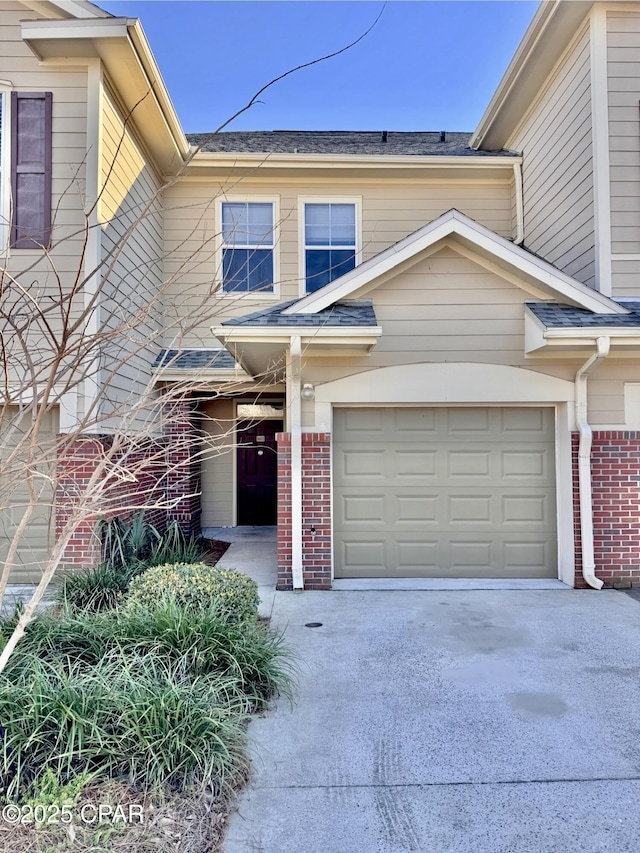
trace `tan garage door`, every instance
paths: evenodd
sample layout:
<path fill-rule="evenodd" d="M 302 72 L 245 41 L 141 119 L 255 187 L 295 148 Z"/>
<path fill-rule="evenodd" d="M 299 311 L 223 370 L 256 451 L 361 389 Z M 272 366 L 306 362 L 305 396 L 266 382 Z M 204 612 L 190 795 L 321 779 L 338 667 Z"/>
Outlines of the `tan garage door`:
<path fill-rule="evenodd" d="M 58 430 L 58 412 L 48 412 L 46 416 L 41 441 L 42 449 L 40 461 L 37 467 L 40 474 L 36 481 L 36 488 L 41 489 L 40 502 L 35 508 L 19 550 L 10 578 L 11 583 L 32 583 L 40 581 L 41 568 L 46 559 L 53 535 L 53 477 L 55 473 L 54 450 L 55 437 Z M 6 452 L 0 460 L 0 553 L 0 569 L 4 568 L 9 546 L 28 501 L 28 491 L 23 481 L 24 467 L 18 459 L 7 469 Z M 14 416 L 10 410 L 8 418 Z M 15 446 L 15 436 L 11 443 Z M 7 489 L 7 479 L 10 485 Z"/>
<path fill-rule="evenodd" d="M 554 414 L 552 408 L 376 408 L 336 409 L 334 413 L 334 540 L 336 577 L 556 577 L 556 513 L 554 459 Z"/>

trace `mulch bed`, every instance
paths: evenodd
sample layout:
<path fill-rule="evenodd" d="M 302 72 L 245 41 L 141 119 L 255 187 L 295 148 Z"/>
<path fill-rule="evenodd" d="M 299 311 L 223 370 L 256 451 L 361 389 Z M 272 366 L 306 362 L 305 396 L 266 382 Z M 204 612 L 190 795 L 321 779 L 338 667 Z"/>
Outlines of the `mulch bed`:
<path fill-rule="evenodd" d="M 203 538 L 203 542 L 207 549 L 207 555 L 203 561 L 210 565 L 215 565 L 218 561 L 226 552 L 230 546 L 231 543 L 220 540 Z"/>

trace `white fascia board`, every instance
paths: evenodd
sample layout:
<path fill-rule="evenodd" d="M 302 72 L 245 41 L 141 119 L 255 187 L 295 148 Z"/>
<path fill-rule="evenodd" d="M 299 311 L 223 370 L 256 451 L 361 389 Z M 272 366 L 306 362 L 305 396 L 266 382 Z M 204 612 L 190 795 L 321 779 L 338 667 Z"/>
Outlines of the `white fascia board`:
<path fill-rule="evenodd" d="M 162 370 L 157 373 L 155 379 L 156 382 L 196 382 L 225 381 L 232 380 L 245 381 L 252 377 L 241 368 L 235 368 L 215 370 L 199 369 L 190 370 L 186 369 Z"/>
<path fill-rule="evenodd" d="M 235 327 L 222 326 L 211 328 L 212 335 L 227 342 L 245 341 L 250 342 L 264 341 L 289 343 L 292 336 L 300 337 L 305 340 L 316 340 L 323 341 L 327 339 L 338 340 L 366 340 L 372 338 L 379 338 L 382 334 L 382 328 L 378 326 L 340 327 L 306 327 L 296 326 L 262 327 L 251 326 Z"/>
<path fill-rule="evenodd" d="M 21 22 L 21 30 L 22 38 L 26 41 L 39 41 L 73 39 L 128 38 L 128 27 L 133 25 L 137 19 L 122 17 L 117 18 L 42 20 L 26 20 Z"/>
<path fill-rule="evenodd" d="M 508 240 L 498 235 L 456 210 L 450 210 L 437 219 L 377 255 L 325 287 L 303 298 L 282 312 L 284 315 L 314 313 L 325 309 L 334 303 L 351 295 L 360 288 L 443 239 L 456 235 L 495 258 L 503 261 L 522 274 L 530 276 L 550 289 L 556 298 L 569 301 L 579 307 L 601 314 L 628 314 L 627 309 L 605 296 L 572 278 Z"/>
<path fill-rule="evenodd" d="M 199 151 L 190 165 L 194 167 L 210 167 L 217 163 L 224 166 L 235 165 L 265 167 L 269 165 L 289 165 L 293 168 L 303 168 L 309 165 L 316 167 L 323 164 L 332 169 L 341 164 L 351 168 L 361 167 L 365 168 L 374 165 L 387 165 L 391 167 L 405 167 L 416 165 L 422 168 L 432 168 L 458 166 L 467 166 L 492 168 L 503 166 L 513 170 L 513 163 L 522 163 L 522 157 L 518 155 L 505 156 L 467 155 L 463 156 L 441 155 L 361 155 L 339 154 L 314 154 L 235 152 L 215 152 Z"/>
<path fill-rule="evenodd" d="M 624 340 L 629 339 L 640 338 L 640 328 L 623 328 L 615 327 L 600 326 L 596 327 L 555 327 L 547 328 L 545 335 L 548 340 L 552 340 L 584 338 L 595 339 L 599 337 L 611 337 L 612 342 L 616 339 Z"/>

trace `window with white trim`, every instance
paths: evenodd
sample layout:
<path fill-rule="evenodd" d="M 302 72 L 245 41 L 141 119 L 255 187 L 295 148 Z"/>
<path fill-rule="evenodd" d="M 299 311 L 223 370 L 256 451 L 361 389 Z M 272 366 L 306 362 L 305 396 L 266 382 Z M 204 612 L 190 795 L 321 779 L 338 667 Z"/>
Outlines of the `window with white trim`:
<path fill-rule="evenodd" d="M 314 292 L 355 267 L 357 247 L 356 240 L 356 207 L 355 203 L 310 202 L 304 204 L 304 258 L 306 293 Z"/>
<path fill-rule="evenodd" d="M 223 291 L 228 292 L 274 293 L 274 205 L 270 202 L 222 202 L 222 263 Z"/>

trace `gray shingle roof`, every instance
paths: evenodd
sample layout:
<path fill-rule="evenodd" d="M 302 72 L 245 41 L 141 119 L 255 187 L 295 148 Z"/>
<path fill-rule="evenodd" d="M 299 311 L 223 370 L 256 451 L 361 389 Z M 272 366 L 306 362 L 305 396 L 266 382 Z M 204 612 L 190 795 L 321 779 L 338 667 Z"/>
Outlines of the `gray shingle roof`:
<path fill-rule="evenodd" d="M 446 132 L 442 142 L 440 132 L 388 132 L 386 142 L 382 142 L 382 131 L 298 131 L 277 130 L 273 131 L 236 131 L 213 134 L 199 133 L 186 135 L 191 144 L 201 146 L 204 152 L 307 154 L 379 155 L 424 155 L 477 156 L 514 155 L 513 151 L 477 151 L 469 148 L 468 143 L 471 136 L 470 132 Z"/>
<path fill-rule="evenodd" d="M 293 300 L 237 318 L 223 322 L 222 326 L 277 326 L 322 327 L 377 326 L 377 321 L 371 300 L 362 299 L 338 302 L 320 312 L 308 314 L 282 314 L 281 312 L 299 300 Z"/>
<path fill-rule="evenodd" d="M 567 305 L 547 302 L 526 302 L 527 305 L 538 319 L 547 327 L 588 328 L 600 327 L 621 328 L 631 328 L 640 326 L 640 302 L 625 302 L 621 303 L 632 313 L 625 315 L 614 315 L 593 313 L 587 310 Z"/>
<path fill-rule="evenodd" d="M 227 350 L 218 348 L 208 348 L 206 349 L 167 349 L 161 350 L 156 359 L 154 366 L 159 367 L 164 366 L 170 369 L 233 369 L 236 365 L 234 358 Z"/>

